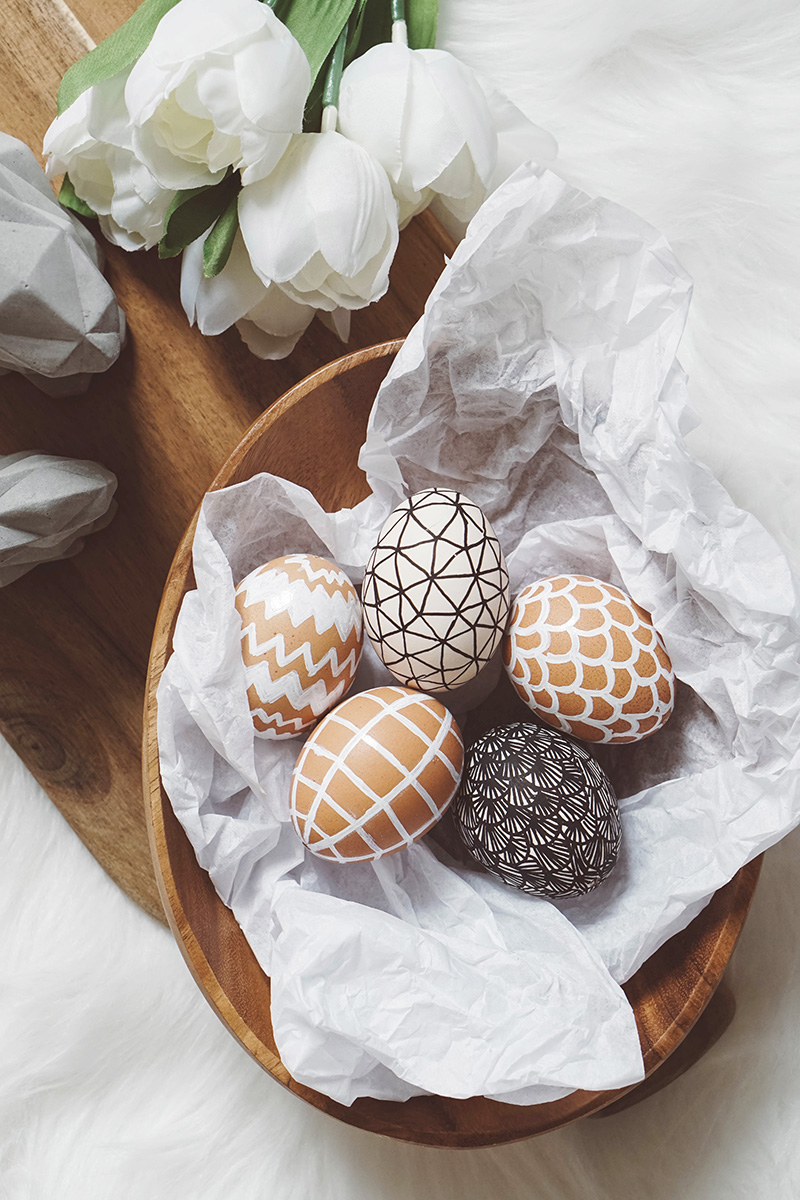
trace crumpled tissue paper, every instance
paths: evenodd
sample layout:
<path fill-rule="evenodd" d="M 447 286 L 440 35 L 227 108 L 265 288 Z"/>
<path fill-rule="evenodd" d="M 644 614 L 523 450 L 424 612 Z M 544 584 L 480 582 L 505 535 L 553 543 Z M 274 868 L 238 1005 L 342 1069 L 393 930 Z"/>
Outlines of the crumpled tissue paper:
<path fill-rule="evenodd" d="M 125 339 L 126 323 L 111 287 L 101 273 L 103 261 L 99 247 L 89 232 L 58 202 L 31 150 L 22 141 L 0 132 L 0 375 L 12 370 L 18 371 L 51 396 L 75 395 L 86 390 L 93 375 L 110 367 L 117 360 Z"/>
<path fill-rule="evenodd" d="M 753 517 L 737 509 L 709 471 L 689 456 L 683 438 L 694 422 L 677 353 L 691 288 L 663 237 L 627 209 L 580 192 L 545 170 L 524 167 L 490 197 L 470 226 L 380 389 L 361 456 L 372 494 L 355 508 L 327 515 L 306 490 L 267 474 L 205 497 L 194 543 L 196 589 L 185 597 L 158 697 L 158 732 L 163 784 L 201 863 L 236 916 L 272 984 L 272 1018 L 277 1047 L 292 1076 L 346 1105 L 362 1094 L 399 1100 L 426 1091 L 457 1097 L 481 1094 L 517 1104 L 553 1100 L 575 1089 L 611 1089 L 633 1083 L 644 1074 L 635 1022 L 619 984 L 699 912 L 717 888 L 800 820 L 800 625 L 796 585 L 777 546 Z M 289 826 L 289 779 L 301 743 L 255 740 L 245 690 L 233 588 L 252 568 L 279 554 L 302 551 L 334 558 L 358 582 L 381 524 L 402 494 L 434 485 L 460 489 L 484 509 L 507 554 L 513 593 L 530 580 L 561 572 L 590 573 L 622 587 L 654 615 L 679 679 L 677 710 L 663 731 L 636 746 L 609 747 L 603 760 L 621 799 L 624 844 L 616 872 L 590 896 L 557 904 L 527 896 L 452 860 L 433 837 L 387 860 L 343 868 L 307 854 Z M 355 687 L 373 686 L 389 677 L 367 646 Z"/>
<path fill-rule="evenodd" d="M 81 550 L 85 536 L 102 528 L 110 522 L 117 510 L 114 495 L 118 482 L 112 472 L 94 462 L 28 452 L 0 456 L 0 587 L 12 582 L 41 562 L 72 556 Z"/>

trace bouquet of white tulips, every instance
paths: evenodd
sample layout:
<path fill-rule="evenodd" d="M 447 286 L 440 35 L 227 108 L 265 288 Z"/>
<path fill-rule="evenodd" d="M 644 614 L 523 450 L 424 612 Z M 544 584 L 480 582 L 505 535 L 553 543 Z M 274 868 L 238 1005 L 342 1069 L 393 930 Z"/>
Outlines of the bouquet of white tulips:
<path fill-rule="evenodd" d="M 130 251 L 155 247 L 162 258 L 182 255 L 181 300 L 189 320 L 207 335 L 219 334 L 235 323 L 248 347 L 262 359 L 286 356 L 317 313 L 347 341 L 350 311 L 373 303 L 386 291 L 400 227 L 431 202 L 456 222 L 468 222 L 489 192 L 523 161 L 553 159 L 554 140 L 453 56 L 434 47 L 438 0 L 398 0 L 145 0 L 129 21 L 66 73 L 59 92 L 57 117 L 44 138 L 49 176 L 65 173 L 59 200 L 85 217 L 96 217 L 107 240 Z"/>

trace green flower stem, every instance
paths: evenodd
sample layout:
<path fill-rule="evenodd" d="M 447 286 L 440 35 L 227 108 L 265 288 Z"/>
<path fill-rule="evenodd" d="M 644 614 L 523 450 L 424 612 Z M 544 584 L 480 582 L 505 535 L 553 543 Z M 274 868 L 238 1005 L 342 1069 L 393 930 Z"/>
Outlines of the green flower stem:
<path fill-rule="evenodd" d="M 336 110 L 338 102 L 349 24 L 345 22 L 334 47 L 323 91 L 322 100 L 323 110 L 322 127 L 323 131 L 335 127 L 336 121 Z M 328 109 L 334 110 L 329 114 Z"/>
<path fill-rule="evenodd" d="M 404 0 L 391 0 L 392 35 L 391 39 L 394 44 L 399 44 L 404 46 L 408 46 L 408 36 L 407 25 L 405 19 L 405 5 Z"/>

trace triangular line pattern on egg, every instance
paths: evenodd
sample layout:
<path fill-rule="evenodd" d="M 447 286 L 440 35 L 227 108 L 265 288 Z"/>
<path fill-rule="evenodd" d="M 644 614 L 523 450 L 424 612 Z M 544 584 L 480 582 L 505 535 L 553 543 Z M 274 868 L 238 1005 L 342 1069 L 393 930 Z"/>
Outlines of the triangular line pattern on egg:
<path fill-rule="evenodd" d="M 389 518 L 367 564 L 362 592 L 365 625 L 383 662 L 404 684 L 431 691 L 455 688 L 472 677 L 491 657 L 500 641 L 508 611 L 508 574 L 500 547 L 480 509 L 464 496 L 446 489 L 431 489 L 411 497 Z"/>

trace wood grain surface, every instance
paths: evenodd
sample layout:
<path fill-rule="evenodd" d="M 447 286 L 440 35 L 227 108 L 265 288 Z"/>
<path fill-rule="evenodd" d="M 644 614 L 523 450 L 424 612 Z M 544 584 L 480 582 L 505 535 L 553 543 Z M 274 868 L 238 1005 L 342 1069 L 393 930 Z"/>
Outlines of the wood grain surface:
<path fill-rule="evenodd" d="M 712 1043 L 730 1016 L 729 1005 L 712 1008 L 693 1040 L 685 1040 L 713 996 L 742 928 L 760 869 L 760 859 L 742 869 L 685 931 L 668 941 L 624 987 L 637 1018 L 648 1081 L 638 1087 L 603 1093 L 577 1092 L 555 1103 L 525 1107 L 498 1103 L 481 1098 L 459 1101 L 432 1096 L 397 1103 L 362 1098 L 347 1108 L 294 1081 L 280 1060 L 271 1029 L 269 985 L 234 917 L 218 897 L 206 872 L 202 870 L 161 786 L 156 729 L 156 689 L 170 651 L 178 611 L 185 592 L 194 586 L 191 563 L 192 522 L 180 545 L 170 571 L 155 629 L 147 687 L 143 752 L 144 783 L 151 840 L 162 898 L 172 927 L 195 979 L 226 1027 L 266 1070 L 301 1098 L 345 1122 L 398 1139 L 438 1146 L 464 1147 L 494 1145 L 542 1133 L 636 1096 L 646 1096 L 659 1087 L 654 1072 L 683 1044 L 683 1052 L 668 1080 L 681 1072 Z M 394 342 L 367 350 L 331 364 L 297 386 L 258 419 L 214 480 L 215 488 L 239 482 L 264 469 L 278 473 L 311 490 L 324 508 L 331 510 L 357 503 L 367 493 L 366 480 L 356 465 L 370 407 L 398 345 Z M 498 713 L 494 697 L 486 705 Z"/>
<path fill-rule="evenodd" d="M 141 801 L 140 734 L 145 678 L 152 631 L 171 558 L 202 495 L 251 422 L 287 388 L 345 351 L 339 340 L 316 320 L 289 360 L 273 363 L 254 358 L 234 331 L 209 339 L 189 327 L 179 303 L 179 262 L 158 260 L 156 252 L 130 254 L 106 244 L 107 275 L 128 318 L 129 342 L 116 365 L 93 381 L 85 397 L 50 399 L 16 374 L 1 378 L 0 454 L 28 450 L 98 461 L 117 474 L 119 511 L 109 528 L 91 537 L 77 558 L 42 566 L 0 591 L 0 729 L 110 876 L 151 915 L 163 919 L 148 849 Z M 68 7 L 62 0 L 7 0 L 0 43 L 0 127 L 38 150 L 53 115 L 61 74 L 77 58 L 134 12 L 135 0 L 83 0 Z M 350 349 L 405 335 L 418 316 L 453 244 L 431 218 L 424 215 L 405 230 L 393 269 L 390 292 L 377 304 L 354 316 Z"/>

